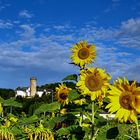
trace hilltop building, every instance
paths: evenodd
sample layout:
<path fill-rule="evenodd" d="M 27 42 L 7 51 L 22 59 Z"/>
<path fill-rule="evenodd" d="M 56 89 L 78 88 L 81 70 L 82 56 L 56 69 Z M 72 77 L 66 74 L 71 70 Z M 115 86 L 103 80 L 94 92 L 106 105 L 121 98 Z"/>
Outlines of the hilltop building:
<path fill-rule="evenodd" d="M 37 78 L 36 77 L 32 77 L 31 79 L 30 77 L 30 96 L 33 97 L 34 97 L 37 92 L 36 88 Z"/>
<path fill-rule="evenodd" d="M 45 89 L 42 91 L 37 91 L 37 87 L 36 89 L 37 85 L 37 78 L 35 77 L 31 77 L 30 80 L 30 85 L 25 91 L 21 90 L 16 90 L 16 94 L 15 97 L 19 96 L 26 97 L 35 97 L 33 96 L 38 95 L 40 97 L 44 94 L 50 94 L 54 91 L 51 90 L 47 91 Z"/>

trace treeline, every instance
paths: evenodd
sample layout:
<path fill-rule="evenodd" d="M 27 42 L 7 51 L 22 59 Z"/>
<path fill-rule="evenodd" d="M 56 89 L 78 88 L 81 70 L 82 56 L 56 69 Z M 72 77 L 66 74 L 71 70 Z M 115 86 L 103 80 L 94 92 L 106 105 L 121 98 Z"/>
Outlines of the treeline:
<path fill-rule="evenodd" d="M 40 97 L 37 95 L 34 96 L 36 97 L 30 98 L 28 97 L 24 98 L 20 96 L 18 96 L 14 99 L 17 101 L 23 104 L 22 111 L 26 113 L 26 114 L 30 114 L 31 115 L 37 107 L 41 105 L 39 104 L 46 103 L 50 103 L 56 100 L 55 97 L 55 88 L 59 86 L 60 83 L 58 81 L 57 83 L 45 84 L 46 85 L 37 86 L 37 91 L 43 91 L 44 89 L 48 91 L 51 90 L 51 94 L 43 94 L 42 97 Z M 10 89 L 0 88 L 0 97 L 1 97 L 6 100 L 7 99 L 14 98 L 16 93 L 16 91 L 12 89 Z M 75 87 L 75 83 L 73 82 L 63 82 L 66 86 L 71 88 L 74 89 Z M 12 112 L 16 112 L 14 113 L 17 114 L 22 110 L 20 108 L 16 108 L 15 110 L 13 107 Z M 20 90 L 27 91 L 25 90 L 29 87 L 17 87 L 16 90 Z M 7 111 L 11 109 L 9 107 L 9 109 Z"/>
<path fill-rule="evenodd" d="M 58 84 L 62 84 L 58 82 L 57 83 L 45 84 L 46 85 L 37 86 L 37 90 L 44 90 L 42 89 L 50 90 L 50 89 L 54 91 L 56 90 L 54 89 L 60 85 Z M 63 82 L 66 86 L 71 88 L 75 88 L 75 83 L 73 82 L 69 82 L 65 81 L 67 82 Z"/>
<path fill-rule="evenodd" d="M 55 88 L 59 86 L 59 84 L 62 84 L 60 82 L 56 82 L 56 83 L 45 84 L 43 85 L 37 86 L 37 91 L 43 91 L 44 89 L 48 91 L 48 90 L 52 90 L 55 91 Z M 75 83 L 73 82 L 68 82 L 67 81 L 63 82 L 65 85 L 71 88 L 75 88 Z M 27 91 L 25 90 L 29 87 L 17 87 L 16 90 L 20 90 Z"/>
<path fill-rule="evenodd" d="M 12 89 L 10 89 L 0 88 L 0 96 L 4 99 L 8 99 L 12 97 L 15 97 L 15 91 Z"/>
<path fill-rule="evenodd" d="M 12 97 L 15 97 L 16 92 L 14 92 L 16 91 L 12 89 L 0 88 L 0 97 L 2 97 L 4 99 L 8 99 Z M 55 88 L 59 86 L 60 82 L 56 82 L 56 83 L 45 84 L 43 85 L 37 86 L 37 91 L 43 91 L 44 89 L 48 91 L 51 90 L 54 92 L 55 92 Z M 64 81 L 66 82 L 63 82 L 66 86 L 71 88 L 74 89 L 75 87 L 75 83 L 74 82 L 70 82 Z M 29 87 L 17 87 L 16 90 L 20 90 L 27 91 L 25 90 Z M 140 83 L 137 83 L 137 86 L 140 86 Z M 129 81 L 131 83 L 134 81 Z"/>

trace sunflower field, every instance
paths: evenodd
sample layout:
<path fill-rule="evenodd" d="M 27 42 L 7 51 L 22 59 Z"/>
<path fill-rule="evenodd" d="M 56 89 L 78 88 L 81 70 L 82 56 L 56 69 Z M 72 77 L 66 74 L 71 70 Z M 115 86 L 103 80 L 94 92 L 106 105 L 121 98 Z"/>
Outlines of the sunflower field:
<path fill-rule="evenodd" d="M 91 66 L 94 62 L 96 58 L 96 47 L 94 44 L 90 44 L 86 41 L 80 41 L 74 45 L 71 49 L 71 64 L 79 68 L 79 74 L 72 74 L 65 77 L 59 85 L 55 88 L 53 101 L 47 102 L 44 97 L 41 99 L 37 97 L 21 99 L 20 97 L 7 99 L 0 98 L 0 140 L 140 140 L 140 95 L 140 86 L 138 86 L 136 81 L 128 81 L 125 77 L 116 79 L 113 84 L 110 83 L 111 77 L 105 70 L 100 68 Z"/>

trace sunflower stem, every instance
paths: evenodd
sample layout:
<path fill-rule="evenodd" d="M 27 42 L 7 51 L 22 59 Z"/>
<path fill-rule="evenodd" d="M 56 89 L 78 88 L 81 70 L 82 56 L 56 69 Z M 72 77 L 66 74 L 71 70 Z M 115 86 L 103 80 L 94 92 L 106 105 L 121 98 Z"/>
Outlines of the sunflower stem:
<path fill-rule="evenodd" d="M 128 135 L 123 135 L 126 137 L 130 138 L 132 140 L 136 140 L 134 138 Z"/>
<path fill-rule="evenodd" d="M 92 123 L 94 126 L 94 101 L 92 101 Z"/>
<path fill-rule="evenodd" d="M 95 116 L 94 107 L 94 101 L 92 101 L 92 126 L 91 131 L 92 129 L 92 133 L 91 137 L 92 135 L 92 140 L 95 140 L 94 131 L 94 114 Z"/>
<path fill-rule="evenodd" d="M 80 116 L 79 125 L 82 126 L 83 116 L 82 118 L 82 113 L 80 113 Z"/>
<path fill-rule="evenodd" d="M 138 121 L 137 119 L 136 124 L 137 130 L 137 134 L 138 140 L 140 140 L 140 131 Z"/>

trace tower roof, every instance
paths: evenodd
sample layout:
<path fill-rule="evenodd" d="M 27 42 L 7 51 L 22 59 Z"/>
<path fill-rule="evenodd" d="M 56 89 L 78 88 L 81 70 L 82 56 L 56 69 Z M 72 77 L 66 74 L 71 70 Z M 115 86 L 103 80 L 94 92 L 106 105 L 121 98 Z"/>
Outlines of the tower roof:
<path fill-rule="evenodd" d="M 37 80 L 37 78 L 35 77 L 31 77 L 30 80 Z"/>

